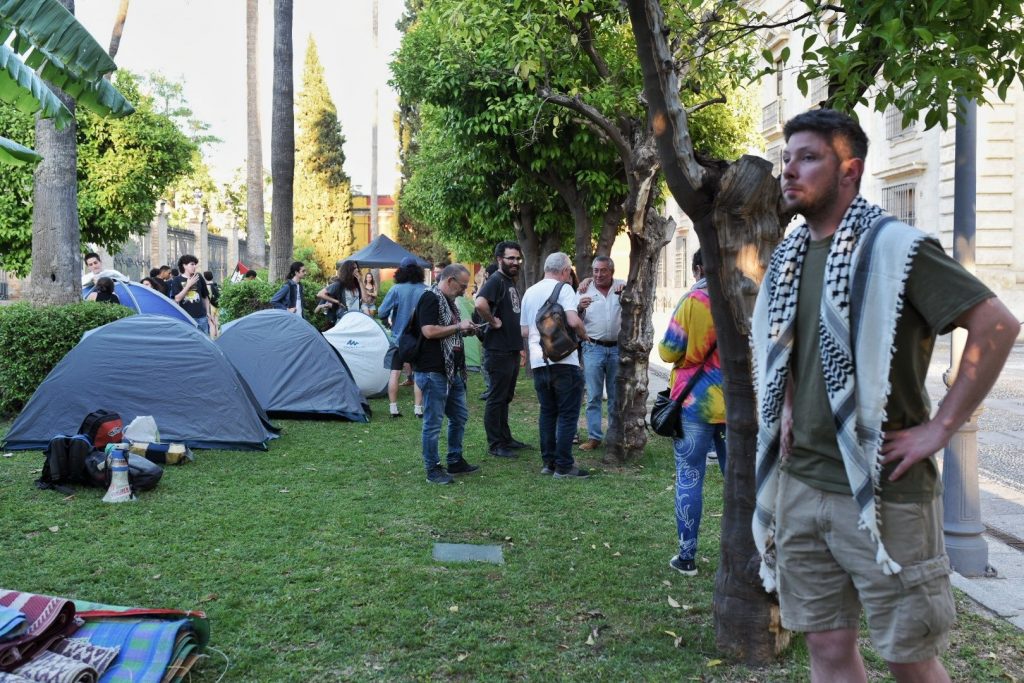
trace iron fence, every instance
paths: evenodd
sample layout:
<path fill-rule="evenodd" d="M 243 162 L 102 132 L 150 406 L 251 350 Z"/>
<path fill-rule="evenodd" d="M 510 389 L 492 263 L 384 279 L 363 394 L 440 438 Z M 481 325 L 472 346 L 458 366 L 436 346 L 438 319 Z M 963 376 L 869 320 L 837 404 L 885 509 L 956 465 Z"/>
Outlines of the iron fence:
<path fill-rule="evenodd" d="M 227 270 L 228 238 L 222 236 L 208 235 L 208 262 L 205 266 L 204 270 L 209 269 L 213 274 L 213 278 L 215 282 L 222 282 L 225 278 Z M 232 264 L 232 271 L 234 268 L 234 264 Z"/>
<path fill-rule="evenodd" d="M 138 281 L 149 275 L 149 271 L 152 267 L 150 252 L 151 238 L 149 232 L 143 234 L 131 236 L 121 247 L 119 251 L 113 255 L 113 268 L 133 280 Z"/>

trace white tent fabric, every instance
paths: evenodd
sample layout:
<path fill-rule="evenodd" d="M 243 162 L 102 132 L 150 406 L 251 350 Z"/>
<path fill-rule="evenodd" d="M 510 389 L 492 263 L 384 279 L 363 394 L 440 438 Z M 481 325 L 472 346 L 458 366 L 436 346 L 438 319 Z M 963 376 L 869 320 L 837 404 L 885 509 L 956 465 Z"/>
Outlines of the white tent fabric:
<path fill-rule="evenodd" d="M 390 369 L 386 362 L 387 353 L 390 346 L 390 338 L 382 326 L 372 318 L 360 312 L 350 311 L 342 315 L 335 326 L 324 333 L 324 337 L 342 355 L 363 397 L 373 397 L 383 395 L 386 391 Z"/>

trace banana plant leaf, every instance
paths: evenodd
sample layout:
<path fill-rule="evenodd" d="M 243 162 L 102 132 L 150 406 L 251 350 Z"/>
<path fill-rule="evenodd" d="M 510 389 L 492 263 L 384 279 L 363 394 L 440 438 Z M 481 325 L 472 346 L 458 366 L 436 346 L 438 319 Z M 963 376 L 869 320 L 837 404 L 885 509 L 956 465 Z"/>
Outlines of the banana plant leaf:
<path fill-rule="evenodd" d="M 56 0 L 0 0 L 0 28 L 14 30 L 19 38 L 15 50 L 22 54 L 30 47 L 62 65 L 73 77 L 87 82 L 97 80 L 116 69 L 116 65 L 107 53 L 83 26 Z M 26 63 L 33 67 L 38 66 L 25 57 Z"/>
<path fill-rule="evenodd" d="M 16 107 L 22 112 L 31 114 L 39 112 L 42 117 L 53 119 L 56 127 L 63 129 L 73 120 L 72 114 L 41 79 L 19 59 L 17 55 L 5 45 L 0 45 L 0 99 Z"/>
<path fill-rule="evenodd" d="M 35 164 L 42 160 L 43 157 L 32 150 L 4 137 L 0 137 L 0 163 L 15 165 Z"/>
<path fill-rule="evenodd" d="M 60 89 L 99 116 L 126 116 L 134 111 L 132 105 L 102 76 L 115 70 L 116 66 L 104 50 L 78 21 L 56 0 L 0 0 L 0 42 L 14 34 L 9 52 L 19 55 L 25 66 L 36 71 L 45 82 Z M 43 116 L 47 116 L 47 104 L 42 101 L 44 97 L 37 88 L 31 88 L 28 93 L 43 104 Z M 24 96 L 11 93 L 7 97 L 18 97 L 22 102 L 19 108 L 25 108 Z M 27 83 L 17 80 L 24 91 Z M 8 64 L 16 61 L 8 58 Z"/>

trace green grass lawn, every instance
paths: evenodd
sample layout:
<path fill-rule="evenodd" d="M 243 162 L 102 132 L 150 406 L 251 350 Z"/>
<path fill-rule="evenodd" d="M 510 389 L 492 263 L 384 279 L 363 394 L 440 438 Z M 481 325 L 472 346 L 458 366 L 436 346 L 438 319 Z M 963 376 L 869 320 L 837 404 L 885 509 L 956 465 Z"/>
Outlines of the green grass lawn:
<path fill-rule="evenodd" d="M 644 460 L 629 468 L 609 468 L 592 459 L 580 463 L 598 471 L 587 481 L 557 481 L 541 476 L 538 450 L 510 462 L 486 456 L 479 378 L 472 375 L 466 457 L 484 469 L 444 488 L 425 483 L 419 445 L 420 422 L 411 416 L 411 389 L 402 389 L 403 419 L 388 420 L 386 401 L 373 401 L 376 418 L 371 424 L 279 420 L 285 431 L 268 452 L 198 451 L 196 463 L 168 468 L 158 488 L 125 505 L 103 505 L 100 491 L 84 489 L 71 499 L 31 486 L 43 459 L 39 452 L 19 453 L 0 461 L 0 502 L 5 542 L 0 574 L 1 587 L 125 605 L 203 609 L 212 621 L 212 648 L 191 679 L 197 682 L 217 682 L 229 660 L 225 681 L 455 680 L 665 680 L 784 681 L 808 679 L 806 654 L 799 642 L 779 664 L 757 672 L 721 661 L 715 650 L 711 608 L 721 512 L 721 476 L 710 467 L 699 557 L 700 577 L 683 578 L 666 567 L 675 549 L 671 441 L 654 436 Z M 1021 680 L 1024 637 L 1012 628 L 962 610 L 948 662 L 960 680 Z M 431 560 L 434 542 L 499 544 L 506 564 L 441 564 Z M 513 435 L 536 445 L 537 415 L 531 383 L 524 376 L 513 408 Z M 869 657 L 873 677 L 883 680 L 884 664 Z"/>

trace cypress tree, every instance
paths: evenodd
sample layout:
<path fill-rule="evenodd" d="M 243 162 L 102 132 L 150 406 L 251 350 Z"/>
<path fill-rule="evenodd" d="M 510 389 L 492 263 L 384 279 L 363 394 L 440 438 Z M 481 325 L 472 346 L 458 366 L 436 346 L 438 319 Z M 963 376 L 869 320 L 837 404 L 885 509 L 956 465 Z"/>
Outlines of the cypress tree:
<path fill-rule="evenodd" d="M 311 246 L 322 273 L 332 273 L 336 260 L 353 252 L 355 240 L 352 215 L 351 182 L 344 169 L 345 156 L 343 146 L 345 141 L 335 105 L 331 98 L 324 77 L 324 72 L 314 40 L 309 37 L 301 90 L 297 98 L 296 171 L 294 197 L 294 231 L 297 245 Z"/>

